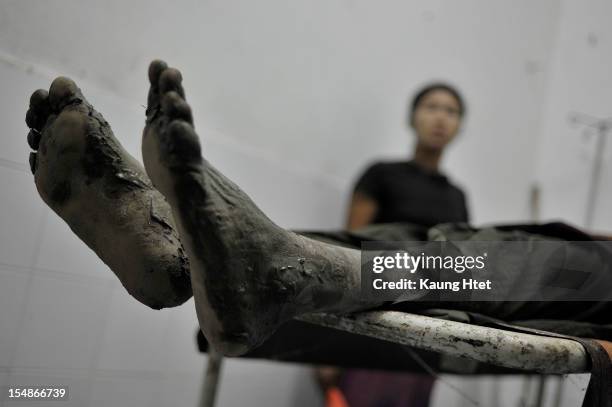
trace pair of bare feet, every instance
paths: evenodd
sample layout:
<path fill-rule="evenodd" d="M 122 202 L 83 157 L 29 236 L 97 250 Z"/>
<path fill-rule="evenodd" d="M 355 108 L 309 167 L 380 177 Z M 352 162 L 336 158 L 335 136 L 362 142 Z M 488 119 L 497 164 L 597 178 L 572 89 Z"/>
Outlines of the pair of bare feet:
<path fill-rule="evenodd" d="M 34 152 L 30 154 L 30 164 L 40 196 L 115 273 L 130 294 L 143 303 L 155 309 L 179 305 L 194 295 L 199 324 L 210 343 L 225 355 L 239 355 L 260 344 L 284 322 L 300 314 L 318 311 L 351 311 L 378 305 L 364 303 L 359 294 L 360 252 L 315 241 L 282 229 L 269 220 L 241 190 L 202 158 L 199 140 L 194 130 L 191 110 L 185 99 L 181 74 L 161 61 L 154 61 L 149 68 L 150 91 L 148 96 L 147 119 L 142 138 L 143 167 L 122 148 L 105 120 L 86 100 L 74 82 L 61 76 L 52 82 L 49 91 L 39 90 L 32 94 L 25 122 L 31 128 L 27 141 Z"/>

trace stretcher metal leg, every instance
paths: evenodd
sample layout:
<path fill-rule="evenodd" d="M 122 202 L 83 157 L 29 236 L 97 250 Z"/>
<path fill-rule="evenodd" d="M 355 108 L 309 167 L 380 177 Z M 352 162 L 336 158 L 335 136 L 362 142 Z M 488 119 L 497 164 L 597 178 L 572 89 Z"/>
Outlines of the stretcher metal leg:
<path fill-rule="evenodd" d="M 211 348 L 208 349 L 208 361 L 204 379 L 199 407 L 214 407 L 221 377 L 221 371 L 223 359 L 222 355 Z"/>

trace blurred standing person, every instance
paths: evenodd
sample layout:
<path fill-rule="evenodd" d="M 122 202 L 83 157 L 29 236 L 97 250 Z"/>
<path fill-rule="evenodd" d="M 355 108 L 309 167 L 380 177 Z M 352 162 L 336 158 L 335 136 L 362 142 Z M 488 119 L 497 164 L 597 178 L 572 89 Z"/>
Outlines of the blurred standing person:
<path fill-rule="evenodd" d="M 409 109 L 408 122 L 417 139 L 411 160 L 392 162 L 379 162 L 371 165 L 359 179 L 354 189 L 350 205 L 347 225 L 348 229 L 355 230 L 371 224 L 405 222 L 423 226 L 424 230 L 441 223 L 452 222 L 469 222 L 469 216 L 464 192 L 440 172 L 440 165 L 445 149 L 458 133 L 465 113 L 465 104 L 459 92 L 449 84 L 433 83 L 420 90 L 414 97 Z M 435 379 L 428 375 L 350 369 L 344 370 L 333 367 L 319 367 L 316 371 L 317 378 L 325 393 L 327 407 L 427 407 Z"/>

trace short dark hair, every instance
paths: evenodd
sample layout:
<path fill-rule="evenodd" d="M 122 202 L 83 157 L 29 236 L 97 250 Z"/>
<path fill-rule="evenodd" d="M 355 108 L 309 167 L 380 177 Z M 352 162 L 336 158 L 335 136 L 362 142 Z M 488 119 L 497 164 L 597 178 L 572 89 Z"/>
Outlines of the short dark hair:
<path fill-rule="evenodd" d="M 415 95 L 412 100 L 410 105 L 410 109 L 408 119 L 408 123 L 412 125 L 414 114 L 422 100 L 428 93 L 439 90 L 445 91 L 451 94 L 455 98 L 458 103 L 459 107 L 459 113 L 460 117 L 465 116 L 466 108 L 463 97 L 462 97 L 460 92 L 454 87 L 446 83 L 442 82 L 436 82 L 428 84 L 419 90 Z"/>

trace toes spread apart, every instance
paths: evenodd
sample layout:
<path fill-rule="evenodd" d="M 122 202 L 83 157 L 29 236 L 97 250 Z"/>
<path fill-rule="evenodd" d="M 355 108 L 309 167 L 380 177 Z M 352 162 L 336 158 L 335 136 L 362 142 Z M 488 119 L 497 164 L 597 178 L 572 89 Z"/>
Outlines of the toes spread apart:
<path fill-rule="evenodd" d="M 28 111 L 25 120 L 27 125 L 30 129 L 27 136 L 27 143 L 32 150 L 38 150 L 40 144 L 42 127 L 44 127 L 50 112 L 49 100 L 47 90 L 39 89 L 31 94 Z M 37 165 L 37 154 L 33 151 L 29 156 L 29 165 L 32 173 L 35 173 Z"/>
<path fill-rule="evenodd" d="M 155 60 L 150 64 L 148 73 L 149 79 L 151 86 L 158 87 L 159 77 L 164 70 L 168 68 L 167 64 L 161 60 Z"/>
<path fill-rule="evenodd" d="M 52 83 L 49 90 L 39 89 L 33 92 L 29 101 L 29 108 L 26 114 L 25 121 L 30 130 L 27 136 L 27 142 L 31 149 L 38 150 L 41 140 L 43 129 L 47 124 L 47 120 L 52 113 L 58 114 L 66 106 L 72 103 L 82 102 L 86 102 L 75 82 L 68 78 L 64 77 L 58 77 Z M 36 163 L 37 153 L 31 153 L 29 159 L 30 169 L 34 173 L 37 167 Z"/>

